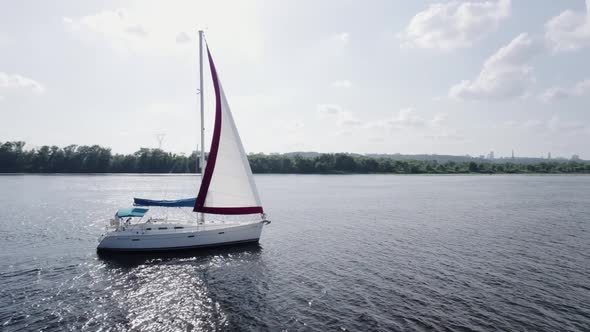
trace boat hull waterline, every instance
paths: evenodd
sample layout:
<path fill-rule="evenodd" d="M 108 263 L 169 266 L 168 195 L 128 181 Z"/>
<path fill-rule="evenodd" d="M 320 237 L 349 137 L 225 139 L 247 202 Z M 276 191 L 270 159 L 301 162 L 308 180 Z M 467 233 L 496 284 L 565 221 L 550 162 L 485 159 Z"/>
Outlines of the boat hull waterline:
<path fill-rule="evenodd" d="M 155 230 L 146 231 L 145 224 L 141 225 L 137 225 L 125 231 L 114 231 L 107 233 L 101 237 L 97 250 L 98 252 L 116 251 L 135 252 L 158 251 L 169 251 L 213 247 L 258 242 L 262 231 L 263 226 L 266 222 L 262 221 L 253 223 L 233 225 L 225 225 L 189 226 L 185 225 L 176 227 L 185 227 L 181 230 L 175 230 L 171 224 L 170 231 L 158 231 L 155 225 L 149 228 L 155 228 Z M 161 224 L 157 226 L 166 226 L 166 224 Z"/>

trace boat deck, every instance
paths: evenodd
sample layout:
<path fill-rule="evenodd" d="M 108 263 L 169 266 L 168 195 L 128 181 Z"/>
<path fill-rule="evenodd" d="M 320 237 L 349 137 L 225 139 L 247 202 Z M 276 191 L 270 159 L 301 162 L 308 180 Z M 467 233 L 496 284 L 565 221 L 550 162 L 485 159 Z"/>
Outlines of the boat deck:
<path fill-rule="evenodd" d="M 123 222 L 115 231 L 123 233 L 138 234 L 157 234 L 170 233 L 193 232 L 197 232 L 215 230 L 226 229 L 234 227 L 258 223 L 260 221 L 234 222 L 209 222 L 202 224 L 192 223 L 188 223 L 180 221 L 147 221 L 145 222 L 124 224 Z"/>

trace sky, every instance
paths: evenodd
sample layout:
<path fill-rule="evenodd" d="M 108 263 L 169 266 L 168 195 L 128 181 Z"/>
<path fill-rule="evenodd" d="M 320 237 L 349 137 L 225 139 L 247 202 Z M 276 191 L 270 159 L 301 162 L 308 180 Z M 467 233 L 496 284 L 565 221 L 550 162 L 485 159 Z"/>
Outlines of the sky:
<path fill-rule="evenodd" d="M 512 149 L 517 156 L 554 156 L 590 158 L 590 0 L 534 0 L 407 1 L 399 0 L 277 1 L 0 1 L 0 141 L 23 140 L 31 147 L 43 145 L 96 144 L 112 148 L 115 153 L 131 153 L 142 147 L 158 147 L 158 135 L 165 135 L 161 148 L 178 153 L 190 153 L 198 142 L 198 29 L 203 29 L 246 151 L 266 153 L 300 151 L 374 153 L 481 155 L 494 151 L 496 156 L 510 156 Z M 208 143 L 213 125 L 213 99 L 210 72 L 205 70 L 205 125 Z"/>

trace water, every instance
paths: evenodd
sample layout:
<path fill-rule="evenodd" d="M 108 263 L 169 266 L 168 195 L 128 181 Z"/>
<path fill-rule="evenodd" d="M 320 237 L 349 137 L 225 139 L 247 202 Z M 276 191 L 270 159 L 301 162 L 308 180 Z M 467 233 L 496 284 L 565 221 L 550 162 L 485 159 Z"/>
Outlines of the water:
<path fill-rule="evenodd" d="M 590 176 L 402 176 L 382 175 L 334 176 L 256 176 L 261 195 L 273 223 L 265 228 L 259 245 L 178 255 L 99 258 L 95 252 L 98 237 L 116 208 L 128 206 L 133 195 L 155 198 L 187 197 L 195 190 L 194 177 L 185 176 L 0 176 L 0 330 L 63 330 L 140 331 L 185 330 L 389 331 L 394 330 L 450 331 L 590 331 Z"/>

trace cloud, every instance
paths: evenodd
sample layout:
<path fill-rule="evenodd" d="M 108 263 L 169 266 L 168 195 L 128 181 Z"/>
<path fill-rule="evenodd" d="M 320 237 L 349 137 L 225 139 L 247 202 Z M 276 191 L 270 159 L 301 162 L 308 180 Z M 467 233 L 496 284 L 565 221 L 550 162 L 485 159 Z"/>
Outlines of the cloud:
<path fill-rule="evenodd" d="M 331 83 L 331 86 L 337 88 L 348 88 L 352 87 L 352 82 L 351 82 L 348 80 L 339 80 Z"/>
<path fill-rule="evenodd" d="M 439 114 L 435 114 L 434 118 L 430 121 L 430 124 L 434 127 L 440 127 L 447 119 L 447 114 L 445 113 L 437 113 Z"/>
<path fill-rule="evenodd" d="M 2 32 L 0 32 L 0 47 L 2 47 L 7 46 L 10 42 L 11 41 L 8 37 L 7 35 Z"/>
<path fill-rule="evenodd" d="M 438 141 L 443 141 L 441 140 L 448 141 L 461 141 L 466 140 L 464 136 L 459 135 L 453 131 L 454 132 L 443 132 L 439 134 L 433 135 L 425 135 L 424 138 L 433 140 Z"/>
<path fill-rule="evenodd" d="M 164 115 L 168 117 L 173 116 L 183 116 L 187 114 L 187 112 L 191 112 L 193 110 L 188 109 L 183 105 L 179 103 L 152 103 L 147 106 L 146 109 L 142 109 L 141 112 L 147 114 L 151 114 L 157 116 L 164 116 Z"/>
<path fill-rule="evenodd" d="M 254 94 L 250 95 L 233 95 L 231 100 L 232 106 L 245 112 L 264 111 L 273 111 L 284 106 L 285 102 L 288 102 L 288 97 L 283 94 L 279 96 L 275 94 Z"/>
<path fill-rule="evenodd" d="M 538 41 L 531 37 L 526 33 L 522 33 L 511 41 L 508 45 L 502 47 L 494 54 L 486 60 L 480 73 L 475 80 L 465 80 L 451 87 L 449 91 L 449 97 L 457 99 L 468 100 L 468 99 L 475 100 L 481 99 L 486 100 L 494 100 L 507 99 L 525 96 L 529 91 L 530 86 L 534 83 L 533 68 L 527 63 L 535 56 L 543 52 L 543 47 Z"/>
<path fill-rule="evenodd" d="M 190 36 L 188 34 L 184 32 L 180 32 L 176 37 L 176 43 L 181 44 L 188 43 L 192 40 Z"/>
<path fill-rule="evenodd" d="M 399 111 L 394 117 L 390 119 L 385 121 L 385 123 L 388 127 L 400 129 L 408 128 L 423 127 L 427 125 L 427 121 L 423 118 L 416 114 L 416 112 L 411 108 L 407 108 Z"/>
<path fill-rule="evenodd" d="M 130 26 L 126 28 L 126 32 L 132 35 L 135 35 L 142 38 L 147 36 L 148 34 L 146 30 L 140 25 L 133 25 L 135 26 Z"/>
<path fill-rule="evenodd" d="M 543 126 L 543 122 L 540 120 L 526 120 L 522 125 L 523 127 L 528 128 L 539 128 L 539 127 Z"/>
<path fill-rule="evenodd" d="M 416 111 L 412 108 L 406 108 L 400 110 L 391 117 L 383 120 L 367 122 L 363 124 L 363 128 L 372 129 L 414 129 L 419 128 L 432 129 L 439 128 L 446 120 L 446 113 L 436 113 L 432 119 L 426 119 L 416 113 Z"/>
<path fill-rule="evenodd" d="M 577 12 L 570 10 L 566 10 L 550 20 L 545 25 L 545 39 L 549 47 L 556 52 L 573 51 L 590 46 L 590 0 L 586 0 L 586 12 Z"/>
<path fill-rule="evenodd" d="M 63 20 L 67 27 L 72 31 L 91 43 L 101 40 L 108 42 L 114 49 L 124 50 L 147 51 L 155 47 L 153 42 L 153 38 L 147 38 L 150 34 L 147 28 L 142 24 L 141 19 L 129 13 L 127 9 L 122 8 L 114 10 L 106 10 L 93 15 L 89 15 L 74 19 L 66 17 Z"/>
<path fill-rule="evenodd" d="M 558 115 L 554 115 L 550 118 L 545 120 L 537 119 L 533 119 L 525 121 L 521 123 L 514 121 L 507 121 L 504 125 L 511 128 L 518 128 L 520 127 L 525 129 L 543 133 L 544 132 L 557 132 L 569 134 L 575 134 L 590 130 L 590 126 L 584 123 L 575 121 L 566 121 L 562 120 Z"/>
<path fill-rule="evenodd" d="M 41 84 L 33 79 L 17 74 L 8 74 L 0 71 L 0 92 L 11 92 L 24 91 L 31 92 L 36 94 L 40 94 L 45 92 L 45 87 Z"/>
<path fill-rule="evenodd" d="M 341 41 L 342 43 L 347 44 L 349 41 L 350 37 L 349 33 L 345 32 L 341 33 L 340 33 L 335 36 L 337 40 Z"/>
<path fill-rule="evenodd" d="M 351 112 L 343 109 L 341 106 L 332 104 L 318 104 L 317 111 L 321 117 L 334 120 L 337 125 L 343 127 L 353 127 L 363 129 L 400 129 L 423 128 L 433 129 L 440 128 L 445 121 L 447 117 L 445 113 L 438 113 L 434 115 L 432 119 L 426 119 L 417 114 L 413 108 L 407 108 L 397 111 L 392 117 L 376 121 L 366 121 L 359 119 Z"/>
<path fill-rule="evenodd" d="M 338 136 L 349 136 L 355 134 L 363 135 L 363 133 L 369 135 L 368 140 L 375 143 L 382 142 L 385 136 L 391 135 L 403 131 L 413 134 L 418 132 L 421 137 L 431 139 L 453 141 L 461 140 L 464 138 L 458 135 L 455 130 L 444 125 L 448 116 L 444 113 L 437 113 L 431 118 L 425 118 L 421 116 L 412 108 L 408 108 L 402 109 L 394 113 L 393 116 L 381 120 L 373 121 L 367 121 L 357 118 L 352 112 L 348 111 L 337 105 L 331 104 L 319 104 L 316 111 L 325 119 L 332 120 L 339 128 L 336 132 Z"/>
<path fill-rule="evenodd" d="M 146 55 L 183 57 L 194 61 L 195 48 L 190 46 L 190 42 L 196 40 L 197 28 L 208 27 L 206 33 L 216 45 L 223 45 L 224 53 L 246 60 L 258 59 L 262 51 L 261 25 L 259 17 L 261 4 L 256 0 L 246 3 L 237 2 L 232 4 L 232 11 L 227 11 L 227 3 L 213 2 L 204 4 L 188 0 L 179 0 L 171 4 L 155 2 L 149 4 L 130 2 L 128 8 L 109 9 L 77 17 L 63 17 L 63 23 L 67 30 L 87 45 L 102 48 L 107 46 L 121 55 Z M 226 22 L 233 22 L 229 26 Z"/>
<path fill-rule="evenodd" d="M 343 118 L 339 121 L 339 125 L 349 127 L 359 127 L 364 125 L 364 122 L 360 120 L 354 118 L 350 116 L 348 116 L 345 112 L 345 117 Z"/>
<path fill-rule="evenodd" d="M 572 133 L 577 132 L 584 130 L 587 126 L 580 122 L 569 121 L 565 121 L 561 120 L 558 116 L 554 115 L 553 117 L 546 121 L 546 125 L 549 130 L 563 132 L 568 132 Z"/>
<path fill-rule="evenodd" d="M 303 122 L 299 121 L 296 121 L 291 123 L 291 128 L 296 129 L 300 129 L 305 127 L 305 124 Z"/>
<path fill-rule="evenodd" d="M 573 86 L 569 88 L 556 87 L 552 87 L 548 89 L 540 95 L 540 100 L 547 102 L 551 102 L 565 99 L 573 97 L 577 97 L 586 95 L 590 93 L 590 79 L 587 79 L 577 83 Z"/>
<path fill-rule="evenodd" d="M 343 112 L 342 107 L 332 104 L 320 104 L 318 105 L 317 106 L 317 111 L 322 115 L 338 115 L 342 113 Z"/>
<path fill-rule="evenodd" d="M 364 125 L 364 122 L 354 117 L 351 112 L 344 110 L 341 106 L 332 104 L 318 104 L 317 107 L 317 111 L 321 116 L 325 118 L 334 120 L 338 126 L 347 127 L 359 127 Z"/>
<path fill-rule="evenodd" d="M 497 28 L 500 22 L 510 16 L 511 10 L 511 0 L 499 0 L 497 1 L 451 1 L 447 3 L 436 3 L 431 5 L 423 11 L 415 15 L 403 32 L 398 35 L 402 42 L 402 46 L 432 49 L 449 50 L 469 47 Z"/>

